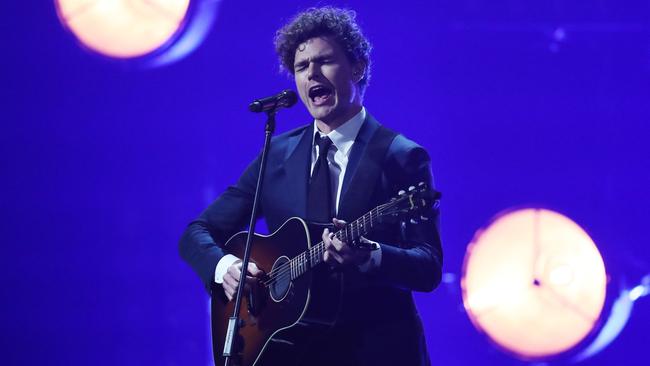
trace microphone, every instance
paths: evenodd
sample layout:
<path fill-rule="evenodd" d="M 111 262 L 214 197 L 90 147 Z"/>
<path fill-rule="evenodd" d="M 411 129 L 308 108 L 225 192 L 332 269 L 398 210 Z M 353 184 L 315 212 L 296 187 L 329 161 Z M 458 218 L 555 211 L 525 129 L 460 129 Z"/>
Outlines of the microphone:
<path fill-rule="evenodd" d="M 276 109 L 284 107 L 284 108 L 288 108 L 294 105 L 297 101 L 297 97 L 295 92 L 288 89 L 283 91 L 276 95 L 268 97 L 255 100 L 249 105 L 249 111 L 257 113 Z"/>

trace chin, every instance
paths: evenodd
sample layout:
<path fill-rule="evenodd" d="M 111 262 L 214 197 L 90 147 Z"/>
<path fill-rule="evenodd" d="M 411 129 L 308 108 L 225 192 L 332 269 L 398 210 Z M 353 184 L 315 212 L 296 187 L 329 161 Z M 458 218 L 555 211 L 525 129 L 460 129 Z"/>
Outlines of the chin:
<path fill-rule="evenodd" d="M 334 110 L 333 106 L 324 106 L 322 107 L 316 107 L 311 109 L 310 113 L 314 119 L 316 119 L 327 123 L 330 120 L 334 117 Z"/>

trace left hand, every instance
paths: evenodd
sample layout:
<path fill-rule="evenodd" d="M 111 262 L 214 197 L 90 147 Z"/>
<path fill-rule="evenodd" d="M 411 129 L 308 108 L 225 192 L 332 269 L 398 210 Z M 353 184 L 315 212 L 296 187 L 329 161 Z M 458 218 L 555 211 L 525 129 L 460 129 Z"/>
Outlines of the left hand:
<path fill-rule="evenodd" d="M 329 229 L 325 229 L 322 234 L 322 238 L 325 245 L 324 260 L 327 263 L 333 266 L 342 266 L 359 265 L 364 263 L 370 259 L 370 250 L 350 247 L 346 242 L 342 241 L 335 237 L 333 232 L 330 232 Z M 347 222 L 334 218 L 333 222 L 336 228 L 343 228 Z"/>

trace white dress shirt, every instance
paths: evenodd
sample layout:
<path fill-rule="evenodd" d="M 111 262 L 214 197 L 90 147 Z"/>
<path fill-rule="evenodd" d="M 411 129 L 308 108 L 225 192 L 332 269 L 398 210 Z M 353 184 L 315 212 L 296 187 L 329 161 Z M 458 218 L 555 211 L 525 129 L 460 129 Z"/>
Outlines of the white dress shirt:
<path fill-rule="evenodd" d="M 337 215 L 338 213 L 342 186 L 346 171 L 351 151 L 359 131 L 366 117 L 366 109 L 362 107 L 361 111 L 354 116 L 349 120 L 328 134 L 324 134 L 318 130 L 315 120 L 314 123 L 314 135 L 312 138 L 311 171 L 312 173 L 320 153 L 318 145 L 312 143 L 317 132 L 322 136 L 328 136 L 332 142 L 332 147 L 329 149 L 327 158 L 330 171 L 332 193 L 335 198 L 335 205 Z M 227 253 L 218 263 L 215 270 L 215 283 L 223 283 L 223 277 L 230 265 L 240 259 Z M 380 265 L 381 261 L 381 248 L 376 244 L 374 244 L 376 250 L 371 251 L 371 255 L 368 261 L 358 266 L 360 271 L 366 272 Z"/>

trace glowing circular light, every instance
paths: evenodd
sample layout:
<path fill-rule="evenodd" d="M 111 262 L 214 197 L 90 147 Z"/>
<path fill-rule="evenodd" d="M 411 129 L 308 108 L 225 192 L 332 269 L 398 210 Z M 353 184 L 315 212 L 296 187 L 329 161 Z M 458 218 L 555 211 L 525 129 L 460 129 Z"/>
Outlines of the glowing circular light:
<path fill-rule="evenodd" d="M 130 58 L 142 56 L 154 51 L 170 40 L 180 28 L 187 14 L 190 0 L 55 0 L 58 14 L 60 19 L 85 46 L 94 51 L 110 57 L 123 58 Z"/>
<path fill-rule="evenodd" d="M 589 235 L 570 219 L 553 211 L 532 208 L 510 212 L 497 218 L 486 228 L 477 232 L 466 253 L 462 282 L 464 304 L 472 322 L 500 347 L 524 359 L 538 359 L 558 355 L 575 347 L 592 331 L 598 320 L 604 305 L 606 290 L 606 274 L 604 264 L 599 252 Z"/>

